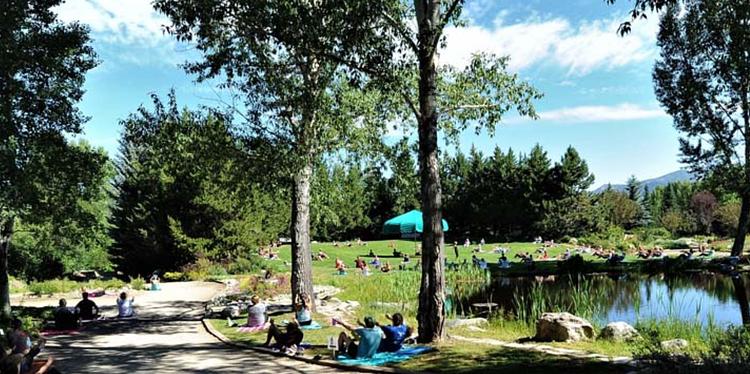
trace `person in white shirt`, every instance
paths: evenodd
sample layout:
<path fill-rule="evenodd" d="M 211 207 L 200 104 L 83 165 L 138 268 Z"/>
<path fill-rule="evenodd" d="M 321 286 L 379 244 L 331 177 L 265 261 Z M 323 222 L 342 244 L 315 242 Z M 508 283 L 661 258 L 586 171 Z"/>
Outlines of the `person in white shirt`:
<path fill-rule="evenodd" d="M 134 307 L 133 309 L 134 298 L 127 299 L 129 298 L 126 292 L 122 292 L 117 300 L 118 312 L 118 318 L 124 318 L 131 317 L 135 316 Z"/>

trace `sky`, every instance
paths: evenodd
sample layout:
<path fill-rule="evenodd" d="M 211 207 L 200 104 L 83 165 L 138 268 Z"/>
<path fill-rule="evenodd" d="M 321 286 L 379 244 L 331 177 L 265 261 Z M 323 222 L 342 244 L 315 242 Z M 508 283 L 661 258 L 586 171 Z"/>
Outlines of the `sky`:
<path fill-rule="evenodd" d="M 640 179 L 653 178 L 679 169 L 678 152 L 678 133 L 673 129 L 671 119 L 660 107 L 654 95 L 651 74 L 658 51 L 656 44 L 657 16 L 636 22 L 630 35 L 621 38 L 617 33 L 618 25 L 626 19 L 630 1 L 622 0 L 612 7 L 601 0 L 466 0 L 464 11 L 466 27 L 446 29 L 447 49 L 440 51 L 440 63 L 463 67 L 473 52 L 489 52 L 510 57 L 509 69 L 544 93 L 544 98 L 534 103 L 540 118 L 533 121 L 510 112 L 493 137 L 468 129 L 460 138 L 460 148 L 466 152 L 473 145 L 488 155 L 497 145 L 504 150 L 511 148 L 517 153 L 528 153 L 537 142 L 557 161 L 571 144 L 587 162 L 596 179 L 593 187 L 608 183 L 623 183 L 631 174 Z M 60 20 L 81 22 L 90 26 L 94 47 L 101 61 L 100 65 L 88 73 L 85 85 L 86 93 L 79 107 L 91 118 L 82 137 L 95 145 L 103 147 L 112 155 L 116 154 L 121 121 L 140 106 L 149 104 L 151 93 L 164 97 L 171 89 L 175 90 L 179 105 L 189 107 L 216 106 L 221 95 L 214 82 L 199 84 L 179 67 L 182 62 L 199 59 L 198 52 L 163 33 L 163 26 L 169 22 L 153 10 L 149 0 L 68 0 L 57 9 Z"/>

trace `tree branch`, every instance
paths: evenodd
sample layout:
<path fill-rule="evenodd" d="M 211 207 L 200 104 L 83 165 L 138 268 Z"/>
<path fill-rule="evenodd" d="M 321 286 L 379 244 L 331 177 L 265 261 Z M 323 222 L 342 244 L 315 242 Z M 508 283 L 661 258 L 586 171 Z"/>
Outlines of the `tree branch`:
<path fill-rule="evenodd" d="M 387 13 L 383 12 L 383 16 L 400 35 L 416 55 L 418 52 L 418 47 L 416 42 L 412 38 L 407 31 L 401 26 L 404 26 L 394 19 Z"/>
<path fill-rule="evenodd" d="M 464 1 L 462 0 L 453 0 L 453 1 L 448 8 L 446 12 L 441 19 L 437 29 L 437 34 L 436 32 L 435 38 L 432 42 L 432 46 L 433 50 L 436 50 L 444 29 L 447 25 L 451 18 L 458 8 L 458 5 Z"/>

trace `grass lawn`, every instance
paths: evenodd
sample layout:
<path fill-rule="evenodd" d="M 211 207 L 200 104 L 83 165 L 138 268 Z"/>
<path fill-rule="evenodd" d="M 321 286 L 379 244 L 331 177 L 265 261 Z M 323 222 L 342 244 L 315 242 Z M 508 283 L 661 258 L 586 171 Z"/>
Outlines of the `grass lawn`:
<path fill-rule="evenodd" d="M 383 322 L 385 313 L 401 312 L 409 326 L 417 326 L 416 318 L 420 273 L 416 268 L 418 258 L 414 258 L 414 242 L 403 240 L 369 242 L 365 245 L 321 243 L 312 243 L 313 254 L 322 250 L 331 258 L 321 261 L 313 261 L 314 284 L 331 285 L 343 290 L 334 297 L 344 301 L 353 300 L 359 302 L 361 306 L 355 311 L 357 319 L 370 315 Z M 397 366 L 405 369 L 444 372 L 476 372 L 495 371 L 498 367 L 511 372 L 523 370 L 531 365 L 533 372 L 545 372 L 556 369 L 575 370 L 583 372 L 618 372 L 627 370 L 604 363 L 572 361 L 568 359 L 534 352 L 448 340 L 437 346 L 438 351 L 408 361 Z M 448 334 L 470 337 L 512 341 L 534 335 L 533 327 L 519 321 L 495 319 L 482 332 L 461 328 L 449 330 Z M 369 251 L 379 256 L 382 262 L 388 261 L 397 269 L 402 259 L 392 257 L 393 247 L 411 257 L 410 270 L 387 273 L 374 272 L 370 277 L 363 277 L 354 267 L 354 261 L 358 255 L 370 262 Z M 614 356 L 630 356 L 630 347 L 626 344 L 616 344 L 604 342 L 589 342 L 575 344 L 553 343 L 549 345 Z M 465 270 L 460 272 L 447 271 L 447 284 L 456 294 L 466 287 L 465 293 L 470 293 L 472 284 L 484 279 L 486 274 L 479 270 Z M 316 315 L 315 319 L 322 325 L 322 329 L 305 331 L 305 342 L 315 345 L 325 345 L 329 337 L 338 335 L 344 329 L 331 326 L 328 316 Z M 511 258 L 517 253 L 529 252 L 533 254 L 540 245 L 532 243 L 490 243 L 483 247 L 485 252 L 477 255 L 490 263 L 496 262 L 501 255 L 489 252 L 498 244 L 510 249 L 507 256 Z M 238 333 L 235 328 L 227 328 L 225 320 L 211 320 L 212 324 L 228 338 L 251 344 L 261 344 L 265 339 L 265 332 L 255 333 Z M 456 261 L 451 244 L 446 249 L 449 261 L 462 262 L 465 258 L 470 264 L 472 253 L 471 249 L 459 245 L 459 257 Z M 269 264 L 279 268 L 292 260 L 289 246 L 282 246 L 279 251 L 280 260 L 267 260 Z M 336 258 L 343 260 L 350 269 L 348 275 L 337 275 L 334 266 Z M 552 259 L 565 252 L 569 245 L 560 245 L 547 251 Z M 272 317 L 277 321 L 292 319 L 290 314 Z M 586 254 L 585 260 L 604 262 Z M 545 261 L 550 267 L 555 266 L 555 261 Z M 244 316 L 238 321 L 244 322 Z"/>

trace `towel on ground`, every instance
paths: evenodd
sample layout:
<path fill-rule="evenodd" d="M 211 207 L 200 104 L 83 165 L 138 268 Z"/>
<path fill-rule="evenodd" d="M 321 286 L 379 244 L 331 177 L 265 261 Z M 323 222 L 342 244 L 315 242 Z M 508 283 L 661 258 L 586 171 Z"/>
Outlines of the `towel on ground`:
<path fill-rule="evenodd" d="M 258 326 L 246 326 L 248 325 L 240 326 L 237 330 L 237 332 L 242 333 L 253 333 L 262 331 L 267 330 L 270 324 L 266 322 L 266 324 Z"/>
<path fill-rule="evenodd" d="M 354 359 L 344 355 L 338 355 L 336 360 L 341 363 L 347 365 L 380 366 L 392 363 L 397 363 L 405 361 L 417 355 L 429 352 L 433 350 L 433 347 L 423 346 L 404 346 L 402 349 L 396 352 L 380 352 L 376 354 L 371 358 L 367 359 Z"/>

